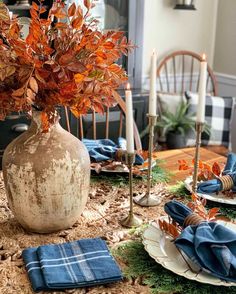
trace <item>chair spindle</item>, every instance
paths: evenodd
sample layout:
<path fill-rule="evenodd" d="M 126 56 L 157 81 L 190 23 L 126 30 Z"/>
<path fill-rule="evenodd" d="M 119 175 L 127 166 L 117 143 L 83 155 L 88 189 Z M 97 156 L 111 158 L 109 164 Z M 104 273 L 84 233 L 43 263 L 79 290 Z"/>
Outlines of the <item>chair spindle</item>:
<path fill-rule="evenodd" d="M 93 128 L 93 139 L 96 140 L 96 114 L 94 110 L 93 110 L 92 114 Z"/>
<path fill-rule="evenodd" d="M 109 115 L 110 117 L 109 112 L 109 107 L 107 107 L 106 114 L 106 120 L 105 135 L 106 139 L 108 139 L 109 135 Z"/>

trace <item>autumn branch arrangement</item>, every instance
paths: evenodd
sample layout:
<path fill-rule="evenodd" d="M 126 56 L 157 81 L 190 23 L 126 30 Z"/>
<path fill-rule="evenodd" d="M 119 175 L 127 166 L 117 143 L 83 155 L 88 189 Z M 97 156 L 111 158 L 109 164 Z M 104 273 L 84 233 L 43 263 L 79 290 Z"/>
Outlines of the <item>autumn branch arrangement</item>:
<path fill-rule="evenodd" d="M 126 73 L 120 66 L 115 63 L 123 54 L 127 55 L 134 47 L 126 38 L 123 32 L 117 31 L 101 32 L 98 27 L 98 21 L 90 16 L 95 3 L 91 0 L 84 0 L 83 7 L 73 4 L 67 9 L 65 3 L 58 1 L 53 3 L 47 17 L 43 18 L 47 11 L 41 0 L 38 5 L 33 1 L 30 11 L 31 19 L 28 36 L 23 40 L 21 36 L 21 27 L 15 15 L 11 20 L 7 6 L 0 2 L 0 10 L 0 119 L 4 119 L 11 111 L 31 113 L 33 108 L 42 111 L 43 128 L 47 129 L 54 120 L 56 107 L 60 105 L 69 107 L 73 114 L 77 117 L 81 114 L 87 113 L 89 109 L 103 113 L 104 107 L 116 104 L 117 88 L 128 79 Z"/>

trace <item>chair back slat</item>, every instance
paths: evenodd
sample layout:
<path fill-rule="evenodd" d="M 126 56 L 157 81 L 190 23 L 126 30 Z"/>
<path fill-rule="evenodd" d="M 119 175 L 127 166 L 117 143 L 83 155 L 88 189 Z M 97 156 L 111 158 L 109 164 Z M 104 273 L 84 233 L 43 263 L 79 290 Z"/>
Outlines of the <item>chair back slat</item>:
<path fill-rule="evenodd" d="M 190 79 L 189 90 L 192 91 L 193 81 L 193 77 L 194 63 L 194 59 L 192 56 L 191 61 L 191 68 Z"/>
<path fill-rule="evenodd" d="M 207 80 L 206 85 L 207 93 L 210 92 L 211 94 L 211 88 L 209 87 L 210 77 L 208 73 L 207 75 Z M 209 90 L 209 88 L 210 88 L 210 89 Z"/>
<path fill-rule="evenodd" d="M 171 91 L 170 90 L 169 85 L 169 78 L 167 64 L 165 64 L 165 72 L 166 78 L 167 92 Z"/>
<path fill-rule="evenodd" d="M 173 64 L 174 78 L 174 92 L 176 93 L 177 82 L 176 79 L 176 64 L 175 55 L 172 60 L 173 60 Z"/>
<path fill-rule="evenodd" d="M 109 107 L 107 107 L 106 114 L 106 118 L 105 133 L 105 138 L 108 139 L 109 135 Z"/>
<path fill-rule="evenodd" d="M 81 139 L 85 138 L 84 137 L 83 122 L 83 117 L 81 114 L 78 119 L 79 121 L 80 136 Z"/>
<path fill-rule="evenodd" d="M 123 114 L 120 110 L 120 114 L 119 127 L 119 137 L 122 137 L 123 123 Z"/>
<path fill-rule="evenodd" d="M 197 67 L 197 61 L 199 65 L 203 58 L 200 55 L 190 51 L 185 50 L 181 50 L 172 53 L 165 57 L 160 63 L 157 69 L 157 78 L 159 81 L 160 86 L 159 91 L 163 92 L 163 89 L 167 88 L 167 92 L 172 93 L 171 90 L 178 94 L 183 94 L 186 89 L 190 89 L 190 91 L 196 90 L 198 93 L 199 85 L 199 75 Z M 207 69 L 209 76 L 208 89 L 212 89 L 213 95 L 217 96 L 218 92 L 218 88 L 217 84 L 216 79 L 212 70 L 208 65 Z M 170 89 L 170 85 L 171 75 L 174 79 L 174 87 Z M 167 70 L 169 64 L 173 64 L 173 72 Z M 166 86 L 163 82 L 163 75 L 166 82 Z M 176 78 L 180 74 L 180 79 Z M 180 68 L 179 65 L 179 60 L 180 62 Z M 189 86 L 186 85 L 189 83 Z M 187 81 L 187 77 L 189 78 Z"/>
<path fill-rule="evenodd" d="M 184 79 L 185 73 L 184 75 L 185 71 L 184 73 L 185 69 L 185 62 L 184 55 L 182 55 L 182 93 L 184 93 L 185 89 Z"/>
<path fill-rule="evenodd" d="M 93 110 L 92 114 L 93 128 L 93 139 L 96 140 L 96 114 L 94 110 Z"/>
<path fill-rule="evenodd" d="M 99 114 L 94 111 L 90 112 L 85 118 L 82 114 L 76 119 L 73 115 L 72 113 L 65 110 L 66 122 L 66 126 L 71 133 L 71 128 L 70 124 L 69 115 L 71 115 L 71 121 L 74 121 L 73 118 L 76 120 L 76 124 L 77 128 L 76 132 L 72 132 L 77 134 L 78 138 L 82 139 L 85 138 L 102 139 L 101 135 L 102 133 L 104 137 L 104 129 L 101 133 L 101 128 L 105 123 L 105 138 L 114 137 L 114 132 L 108 132 L 111 128 L 111 123 L 116 123 L 116 132 L 115 136 L 117 136 L 115 140 L 120 136 L 122 136 L 123 126 L 123 120 L 126 113 L 126 105 L 123 99 L 118 95 L 116 96 L 117 106 L 112 109 L 107 107 L 106 111 L 104 115 Z M 142 150 L 142 146 L 141 141 L 136 123 L 133 120 L 134 126 L 134 138 L 136 150 Z M 84 123 L 89 127 L 86 130 L 86 134 L 84 131 Z M 91 132 L 91 119 L 92 121 L 92 135 Z M 113 113 L 116 116 L 112 116 Z M 101 122 L 104 124 L 102 126 Z M 98 131 L 98 136 L 97 134 Z"/>
<path fill-rule="evenodd" d="M 163 91 L 163 86 L 162 82 L 161 77 L 157 80 L 159 80 L 160 90 L 162 93 Z"/>

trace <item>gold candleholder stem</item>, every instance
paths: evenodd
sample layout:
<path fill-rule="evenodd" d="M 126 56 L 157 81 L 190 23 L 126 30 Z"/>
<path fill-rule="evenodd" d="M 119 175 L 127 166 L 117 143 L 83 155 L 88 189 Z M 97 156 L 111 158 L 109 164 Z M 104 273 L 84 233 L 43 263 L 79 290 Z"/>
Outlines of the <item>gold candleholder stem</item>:
<path fill-rule="evenodd" d="M 158 115 L 153 115 L 147 114 L 147 116 L 149 120 L 149 141 L 148 160 L 148 169 L 147 188 L 147 193 L 143 196 L 137 196 L 134 198 L 134 202 L 139 205 L 144 207 L 155 206 L 161 203 L 160 199 L 155 198 L 155 196 L 151 194 L 152 174 L 152 155 L 153 149 L 154 129 L 156 124 L 157 116 Z"/>
<path fill-rule="evenodd" d="M 200 151 L 201 141 L 201 135 L 203 128 L 204 123 L 198 122 L 196 124 L 196 147 L 195 151 L 194 166 L 193 180 L 192 185 L 192 189 L 193 193 L 196 193 L 197 189 L 197 180 L 198 172 Z"/>
<path fill-rule="evenodd" d="M 127 227 L 131 228 L 132 227 L 137 227 L 141 225 L 142 224 L 142 220 L 136 216 L 133 212 L 133 170 L 132 170 L 134 162 L 135 154 L 133 153 L 127 153 L 127 157 L 126 157 L 128 169 L 129 169 L 129 188 L 130 200 L 129 211 L 128 216 L 121 220 L 121 225 Z"/>

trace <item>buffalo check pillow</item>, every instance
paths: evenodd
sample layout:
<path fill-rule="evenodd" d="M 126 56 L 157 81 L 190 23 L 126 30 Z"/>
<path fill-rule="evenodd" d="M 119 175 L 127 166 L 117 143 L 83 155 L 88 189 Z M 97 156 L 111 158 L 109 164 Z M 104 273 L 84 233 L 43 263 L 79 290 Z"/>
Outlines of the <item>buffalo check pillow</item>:
<path fill-rule="evenodd" d="M 205 114 L 205 122 L 209 125 L 210 129 L 210 135 L 203 132 L 202 137 L 202 145 L 222 145 L 228 148 L 230 139 L 230 127 L 232 110 L 234 98 L 232 97 L 219 97 L 207 95 L 206 97 Z M 192 113 L 197 113 L 198 97 L 197 93 L 186 92 L 185 94 L 188 102 L 189 102 L 189 106 L 188 111 Z M 191 146 L 195 145 L 195 135 L 192 131 L 187 134 L 187 146 Z"/>

